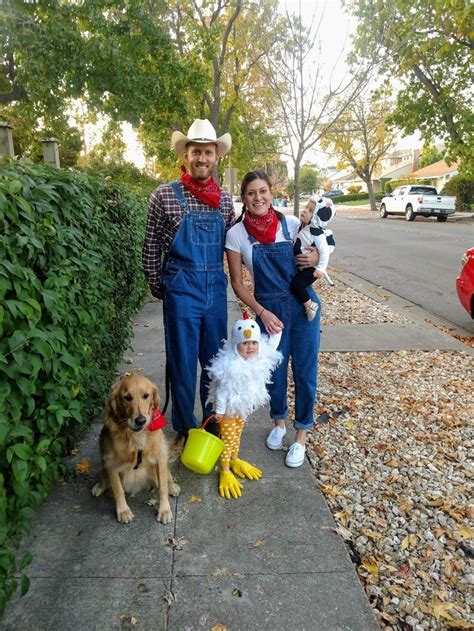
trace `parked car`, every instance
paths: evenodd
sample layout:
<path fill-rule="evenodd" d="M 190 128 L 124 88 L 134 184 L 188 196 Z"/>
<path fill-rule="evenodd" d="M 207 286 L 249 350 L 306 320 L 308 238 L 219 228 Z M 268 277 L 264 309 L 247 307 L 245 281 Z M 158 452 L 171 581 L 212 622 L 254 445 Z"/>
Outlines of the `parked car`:
<path fill-rule="evenodd" d="M 300 200 L 309 198 L 312 194 L 313 193 L 307 192 L 303 192 L 299 194 L 299 198 Z"/>
<path fill-rule="evenodd" d="M 423 185 L 404 185 L 397 188 L 390 194 L 382 198 L 380 208 L 380 217 L 384 219 L 390 214 L 401 215 L 405 215 L 406 221 L 413 221 L 417 215 L 421 215 L 425 217 L 436 216 L 438 222 L 445 222 L 449 216 L 455 212 L 455 196 L 442 196 L 438 194 L 435 187 Z"/>
<path fill-rule="evenodd" d="M 327 197 L 333 197 L 337 196 L 344 195 L 344 192 L 340 189 L 334 189 L 324 193 L 324 196 Z"/>
<path fill-rule="evenodd" d="M 456 279 L 456 289 L 460 302 L 473 319 L 474 317 L 474 248 L 471 248 L 466 251 L 461 260 L 461 270 L 460 274 Z"/>

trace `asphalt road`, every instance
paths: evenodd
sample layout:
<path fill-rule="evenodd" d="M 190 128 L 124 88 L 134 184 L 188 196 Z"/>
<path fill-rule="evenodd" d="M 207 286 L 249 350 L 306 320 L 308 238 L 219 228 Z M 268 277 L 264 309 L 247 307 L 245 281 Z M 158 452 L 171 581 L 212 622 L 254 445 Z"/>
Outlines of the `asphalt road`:
<path fill-rule="evenodd" d="M 469 331 L 474 333 L 474 322 L 458 301 L 455 285 L 455 280 L 459 273 L 462 254 L 470 247 L 474 247 L 474 221 L 438 223 L 434 220 L 407 222 L 404 218 L 392 217 L 383 220 L 376 216 L 366 219 L 337 217 L 331 225 L 336 241 L 336 248 L 330 259 L 330 265 L 351 273 L 384 288 Z"/>

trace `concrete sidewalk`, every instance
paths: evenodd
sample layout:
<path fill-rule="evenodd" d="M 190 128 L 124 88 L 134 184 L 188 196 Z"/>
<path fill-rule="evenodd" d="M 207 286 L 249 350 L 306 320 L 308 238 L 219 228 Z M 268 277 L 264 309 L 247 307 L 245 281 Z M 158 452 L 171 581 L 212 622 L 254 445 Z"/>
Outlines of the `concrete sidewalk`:
<path fill-rule="evenodd" d="M 78 477 L 56 487 L 38 513 L 32 532 L 22 548 L 32 551 L 33 561 L 28 570 L 32 585 L 27 595 L 8 604 L 1 629 L 49 631 L 134 628 L 158 631 L 225 628 L 229 631 L 262 630 L 372 630 L 379 629 L 344 544 L 334 530 L 335 524 L 308 464 L 294 471 L 284 465 L 284 452 L 270 452 L 263 443 L 270 426 L 267 410 L 262 412 L 244 430 L 240 456 L 259 466 L 264 472 L 261 481 L 245 481 L 242 499 L 225 501 L 218 494 L 218 469 L 207 476 L 194 475 L 178 463 L 175 473 L 182 490 L 178 499 L 172 498 L 173 522 L 165 526 L 154 521 L 154 508 L 145 504 L 145 494 L 129 500 L 136 517 L 129 526 L 117 523 L 111 496 L 91 497 L 90 490 L 98 475 L 98 439 L 102 422 L 97 418 L 69 467 L 89 457 L 91 464 L 89 478 Z M 133 347 L 118 370 L 141 370 L 164 389 L 164 361 L 161 303 L 148 302 L 136 319 Z M 229 301 L 229 323 L 239 315 L 237 302 Z M 286 437 L 288 445 L 294 433 L 290 430 Z"/>

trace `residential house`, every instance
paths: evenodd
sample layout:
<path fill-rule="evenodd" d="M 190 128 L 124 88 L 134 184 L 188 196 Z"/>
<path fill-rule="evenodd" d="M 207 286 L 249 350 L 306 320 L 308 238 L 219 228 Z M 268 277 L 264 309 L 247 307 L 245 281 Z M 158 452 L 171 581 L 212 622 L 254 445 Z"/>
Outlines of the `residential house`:
<path fill-rule="evenodd" d="M 418 164 L 421 151 L 419 148 L 415 149 L 409 148 L 394 151 L 381 158 L 379 166 L 373 179 L 374 192 L 382 192 L 385 182 L 391 180 L 398 179 L 406 175 L 411 177 Z"/>
<path fill-rule="evenodd" d="M 374 176 L 372 180 L 374 192 L 381 192 L 385 181 L 399 178 L 405 175 L 410 175 L 417 167 L 421 151 L 418 147 L 417 149 L 404 149 L 396 150 L 388 154 L 381 158 L 374 172 Z M 350 172 L 344 171 L 327 178 L 331 181 L 333 188 L 339 188 L 346 192 L 349 186 L 357 186 L 361 187 L 361 192 L 367 192 L 367 185 L 354 171 Z"/>
<path fill-rule="evenodd" d="M 439 161 L 410 173 L 410 178 L 418 179 L 429 180 L 431 185 L 436 187 L 437 191 L 440 192 L 449 179 L 458 174 L 459 163 L 455 162 L 449 166 L 443 159 Z"/>

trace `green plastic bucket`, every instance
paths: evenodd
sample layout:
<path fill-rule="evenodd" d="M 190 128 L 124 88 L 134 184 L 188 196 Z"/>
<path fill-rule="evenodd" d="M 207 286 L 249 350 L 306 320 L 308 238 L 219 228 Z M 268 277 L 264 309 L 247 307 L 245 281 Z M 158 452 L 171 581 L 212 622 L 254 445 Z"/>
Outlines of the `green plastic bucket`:
<path fill-rule="evenodd" d="M 225 443 L 218 437 L 205 431 L 204 427 L 209 419 L 208 418 L 200 429 L 190 429 L 188 433 L 188 437 L 183 451 L 181 455 L 181 461 L 187 468 L 196 473 L 207 475 L 214 467 L 218 459 L 225 447 Z"/>

